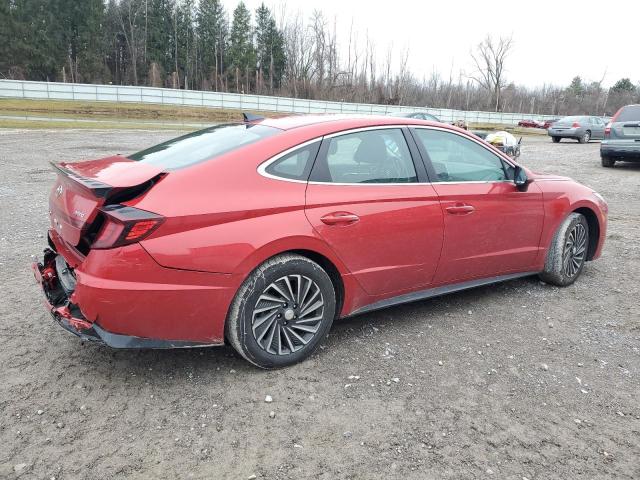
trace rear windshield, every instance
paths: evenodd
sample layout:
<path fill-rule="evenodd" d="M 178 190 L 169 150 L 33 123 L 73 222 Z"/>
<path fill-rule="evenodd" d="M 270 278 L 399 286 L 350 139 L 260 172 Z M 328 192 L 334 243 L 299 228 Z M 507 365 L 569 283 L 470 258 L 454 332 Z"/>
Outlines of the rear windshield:
<path fill-rule="evenodd" d="M 183 168 L 218 156 L 276 134 L 281 130 L 263 125 L 245 124 L 223 124 L 194 132 L 168 141 L 128 156 L 128 158 L 162 168 L 166 170 L 173 170 Z"/>
<path fill-rule="evenodd" d="M 640 121 L 640 105 L 633 105 L 631 106 L 626 106 L 622 108 L 615 120 L 617 122 Z"/>
<path fill-rule="evenodd" d="M 581 116 L 566 116 L 568 117 L 564 117 L 557 121 L 557 123 L 570 123 L 580 121 L 585 119 L 587 117 Z"/>

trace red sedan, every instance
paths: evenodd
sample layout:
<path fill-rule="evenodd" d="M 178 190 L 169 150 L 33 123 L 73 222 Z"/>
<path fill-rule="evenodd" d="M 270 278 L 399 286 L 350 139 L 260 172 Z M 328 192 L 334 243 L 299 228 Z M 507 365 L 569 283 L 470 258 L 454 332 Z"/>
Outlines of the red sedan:
<path fill-rule="evenodd" d="M 45 293 L 48 308 L 60 325 L 83 339 L 97 341 L 116 348 L 170 348 L 230 344 L 248 361 L 265 368 L 288 365 L 308 357 L 324 338 L 335 319 L 473 287 L 535 274 L 555 285 L 570 285 L 580 274 L 586 261 L 600 257 L 607 225 L 607 205 L 598 193 L 568 178 L 532 173 L 474 135 L 452 126 L 415 119 L 383 117 L 298 116 L 276 119 L 249 118 L 243 123 L 214 126 L 133 154 L 77 163 L 56 163 L 58 178 L 50 196 L 50 227 L 43 261 L 32 266 Z"/>

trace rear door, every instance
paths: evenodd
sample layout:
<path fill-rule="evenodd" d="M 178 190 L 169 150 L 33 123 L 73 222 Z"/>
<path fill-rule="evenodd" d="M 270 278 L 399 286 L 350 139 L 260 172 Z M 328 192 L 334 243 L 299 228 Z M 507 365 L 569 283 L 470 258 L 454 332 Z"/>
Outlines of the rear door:
<path fill-rule="evenodd" d="M 433 186 L 427 182 L 426 171 L 408 131 L 400 127 L 377 127 L 344 132 L 325 137 L 313 168 L 306 194 L 306 214 L 315 230 L 343 261 L 368 294 L 377 295 L 418 289 L 431 283 L 440 257 L 443 237 L 443 217 L 438 198 Z"/>
<path fill-rule="evenodd" d="M 426 162 L 433 185 L 441 201 L 444 219 L 445 232 L 442 256 L 434 280 L 436 284 L 461 282 L 473 279 L 497 276 L 504 274 L 531 271 L 538 253 L 544 215 L 542 195 L 537 185 L 531 184 L 526 192 L 518 191 L 513 182 L 513 167 L 483 144 L 459 133 L 428 127 L 417 127 L 412 130 Z"/>

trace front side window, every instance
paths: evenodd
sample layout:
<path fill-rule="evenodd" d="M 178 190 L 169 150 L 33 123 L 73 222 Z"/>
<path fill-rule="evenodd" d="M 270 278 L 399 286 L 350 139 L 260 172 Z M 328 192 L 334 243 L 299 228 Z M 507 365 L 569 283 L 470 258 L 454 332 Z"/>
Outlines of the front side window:
<path fill-rule="evenodd" d="M 226 124 L 212 127 L 194 132 L 168 141 L 136 153 L 127 158 L 162 168 L 166 170 L 173 170 L 190 166 L 203 161 L 208 160 L 276 134 L 281 130 L 263 125 L 241 124 Z"/>
<path fill-rule="evenodd" d="M 306 181 L 320 145 L 320 140 L 314 143 L 297 149 L 283 156 L 266 167 L 265 171 L 270 174 L 281 178 Z"/>
<path fill-rule="evenodd" d="M 415 129 L 416 136 L 426 151 L 436 174 L 434 181 L 441 182 L 490 181 L 503 181 L 508 179 L 504 163 L 498 156 L 479 144 L 458 134 L 439 130 L 423 129 Z"/>
<path fill-rule="evenodd" d="M 325 182 L 340 183 L 417 183 L 417 175 L 410 152 L 401 129 L 376 129 L 346 134 L 328 139 L 329 143 L 326 157 L 318 160 L 312 176 L 312 180 Z"/>

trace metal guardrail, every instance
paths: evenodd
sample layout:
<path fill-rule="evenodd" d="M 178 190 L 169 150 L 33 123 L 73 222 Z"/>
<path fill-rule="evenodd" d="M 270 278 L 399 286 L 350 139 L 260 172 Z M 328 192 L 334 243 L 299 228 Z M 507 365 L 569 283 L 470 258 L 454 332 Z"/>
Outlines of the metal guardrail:
<path fill-rule="evenodd" d="M 371 104 L 363 104 L 258 95 L 172 89 L 148 87 L 42 82 L 11 80 L 0 80 L 0 98 L 100 101 L 190 106 L 290 113 L 334 113 L 357 114 L 388 114 L 408 112 L 425 112 L 436 116 L 445 123 L 463 119 L 469 123 L 483 123 L 513 125 L 524 119 L 547 119 L 555 117 L 548 115 L 537 115 L 517 113 L 488 112 Z"/>

